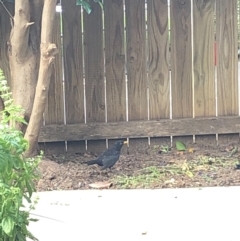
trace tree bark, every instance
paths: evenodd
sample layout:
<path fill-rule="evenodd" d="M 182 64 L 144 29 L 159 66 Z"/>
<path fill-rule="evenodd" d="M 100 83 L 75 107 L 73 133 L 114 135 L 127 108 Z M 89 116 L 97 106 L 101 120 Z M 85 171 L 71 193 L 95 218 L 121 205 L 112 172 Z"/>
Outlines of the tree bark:
<path fill-rule="evenodd" d="M 11 77 L 11 86 L 13 97 L 15 104 L 19 105 L 25 110 L 24 117 L 27 121 L 29 121 L 32 110 L 38 74 L 40 53 L 40 47 L 41 20 L 43 4 L 42 0 L 29 1 L 23 0 L 16 0 L 15 3 L 15 12 L 14 17 L 12 23 L 12 28 L 8 45 L 9 59 L 10 63 Z M 21 126 L 19 128 L 23 131 L 25 131 L 25 127 Z"/>
<path fill-rule="evenodd" d="M 45 109 L 50 81 L 51 74 L 52 68 L 52 63 L 55 57 L 54 57 L 57 53 L 57 49 L 56 45 L 52 41 L 52 36 L 54 24 L 55 12 L 57 0 L 45 0 L 44 3 L 42 17 L 41 42 L 40 49 L 40 63 L 37 83 L 35 96 L 33 104 L 32 112 L 28 126 L 25 134 L 25 138 L 29 143 L 29 150 L 24 154 L 28 157 L 35 155 L 36 153 L 38 138 L 43 120 L 43 114 Z"/>

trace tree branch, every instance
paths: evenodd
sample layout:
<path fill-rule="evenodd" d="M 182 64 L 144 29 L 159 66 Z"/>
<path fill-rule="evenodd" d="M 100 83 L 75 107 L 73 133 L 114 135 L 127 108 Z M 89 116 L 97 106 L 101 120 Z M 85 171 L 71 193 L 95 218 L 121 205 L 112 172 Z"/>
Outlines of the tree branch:
<path fill-rule="evenodd" d="M 34 101 L 32 113 L 25 135 L 25 137 L 29 142 L 29 150 L 24 154 L 27 156 L 31 156 L 35 154 L 36 147 L 38 142 L 38 138 L 43 118 L 43 114 L 45 109 L 50 81 L 51 74 L 52 68 L 52 64 L 55 57 L 54 57 L 57 53 L 57 46 L 53 43 L 51 43 L 53 35 L 55 15 L 55 11 L 57 0 L 45 0 L 44 3 L 42 17 L 41 42 L 41 51 L 39 72 L 38 79 Z"/>
<path fill-rule="evenodd" d="M 50 0 L 52 1 L 46 0 L 44 2 L 44 4 L 42 18 L 42 28 L 41 37 L 42 43 L 50 43 L 52 40 L 52 36 L 54 24 L 55 14 L 57 1 L 55 0 Z M 49 26 L 47 27 L 45 29 L 45 26 Z M 49 25 L 51 22 L 51 26 Z"/>
<path fill-rule="evenodd" d="M 26 23 L 25 26 L 28 27 L 34 24 L 34 22 L 28 22 L 30 23 Z"/>
<path fill-rule="evenodd" d="M 13 20 L 13 17 L 10 12 L 9 12 L 7 8 L 4 4 L 2 0 L 0 0 L 0 2 L 8 14 L 9 14 L 11 20 L 12 18 Z"/>

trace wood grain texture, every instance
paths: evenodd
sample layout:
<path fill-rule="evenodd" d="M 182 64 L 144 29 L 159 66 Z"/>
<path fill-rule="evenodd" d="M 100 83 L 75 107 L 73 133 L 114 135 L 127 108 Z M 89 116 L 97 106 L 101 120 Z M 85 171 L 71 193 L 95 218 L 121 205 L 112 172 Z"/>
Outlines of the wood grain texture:
<path fill-rule="evenodd" d="M 63 90 L 63 85 L 62 64 L 61 42 L 60 16 L 60 13 L 56 13 L 55 21 L 54 25 L 55 24 L 53 36 L 53 43 L 57 43 L 56 44 L 59 50 L 59 53 L 57 54 L 53 63 L 53 65 L 51 77 L 49 89 L 48 98 L 44 115 L 45 122 L 46 126 L 48 124 L 60 124 L 64 123 L 64 111 Z"/>
<path fill-rule="evenodd" d="M 109 139 L 128 138 L 150 137 L 177 136 L 202 135 L 216 134 L 215 133 L 223 134 L 234 133 L 240 133 L 240 117 L 224 117 L 194 118 L 196 119 L 189 118 L 154 121 L 138 121 L 122 122 L 100 123 L 75 124 L 69 125 L 47 125 L 42 127 L 38 142 L 66 141 L 73 140 L 71 141 L 80 140 L 94 140 Z"/>
<path fill-rule="evenodd" d="M 149 0 L 148 3 L 148 11 L 147 15 L 148 23 L 148 73 L 149 95 L 149 105 L 150 119 L 170 118 L 170 95 L 169 64 L 169 42 L 168 38 L 169 34 L 168 27 L 168 0 Z"/>
<path fill-rule="evenodd" d="M 8 50 L 8 44 L 7 44 L 9 40 L 11 29 L 10 17 L 9 15 L 3 7 L 1 3 L 0 6 L 0 69 L 2 69 L 7 80 L 9 85 L 11 86 L 11 76 L 9 63 Z M 14 15 L 14 4 L 6 2 L 4 2 L 4 4 L 7 8 L 9 12 L 13 15 Z"/>
<path fill-rule="evenodd" d="M 193 58 L 194 84 L 194 111 L 196 117 L 205 116 L 216 116 L 215 95 L 215 77 L 214 54 L 214 44 L 215 40 L 214 33 L 214 20 L 215 4 L 215 0 L 194 0 L 193 3 Z"/>
<path fill-rule="evenodd" d="M 87 122 L 99 121 L 97 122 L 105 121 L 105 102 L 104 79 L 104 69 L 103 46 L 103 36 L 102 15 L 102 11 L 100 5 L 91 0 L 89 2 L 91 6 L 92 10 L 91 14 L 87 14 L 84 10 L 83 20 L 84 36 L 84 48 L 85 70 L 85 77 L 86 99 L 86 118 Z"/>
<path fill-rule="evenodd" d="M 66 113 L 66 124 L 80 123 L 84 123 L 84 95 L 83 72 L 83 54 L 82 37 L 81 6 L 76 6 L 76 0 L 62 0 L 62 5 L 63 13 L 62 11 L 63 33 L 63 46 L 64 68 L 65 97 Z M 70 140 L 67 144 L 67 152 L 70 153 L 83 152 L 86 150 L 85 145 L 85 141 L 78 141 L 70 142 Z"/>
<path fill-rule="evenodd" d="M 147 77 L 146 58 L 147 60 L 146 51 L 146 34 L 145 11 L 145 0 L 125 0 L 126 12 L 126 33 L 127 55 L 127 64 L 128 86 L 128 116 L 129 120 L 136 120 L 147 119 Z"/>
<path fill-rule="evenodd" d="M 124 37 L 124 32 L 123 9 L 123 0 L 105 0 L 104 5 L 105 15 L 104 13 L 105 21 L 105 58 L 106 80 L 106 88 L 107 110 L 107 121 L 121 121 L 126 120 L 126 95 L 125 72 L 125 60 Z"/>
<path fill-rule="evenodd" d="M 62 6 L 63 10 L 62 14 L 63 28 L 63 45 L 64 67 L 65 88 L 66 106 L 66 122 L 70 124 L 80 122 L 84 122 L 84 92 L 83 77 L 82 44 L 81 14 L 81 7 L 76 5 L 76 0 L 62 0 Z"/>
<path fill-rule="evenodd" d="M 216 24 L 217 22 L 216 30 L 216 34 L 218 54 L 217 76 L 218 108 L 218 116 L 234 115 L 238 115 L 238 85 L 237 68 L 238 64 L 237 53 L 238 46 L 237 37 L 237 0 L 233 0 L 229 1 L 225 0 L 216 0 Z"/>
<path fill-rule="evenodd" d="M 54 124 L 64 124 L 64 111 L 63 90 L 63 86 L 62 63 L 61 40 L 60 18 L 60 14 L 56 13 L 54 30 L 53 37 L 53 42 L 58 46 L 59 52 L 55 57 L 55 61 L 54 59 L 53 65 L 50 83 L 47 102 L 44 115 L 45 125 Z M 54 142 L 50 143 L 45 143 L 44 148 L 44 153 L 49 155 L 54 153 L 57 154 L 61 153 L 65 153 L 66 149 L 65 148 L 65 142 Z"/>
<path fill-rule="evenodd" d="M 191 26 L 191 0 L 171 0 L 171 12 L 170 16 L 171 26 L 171 62 L 172 94 L 172 104 L 173 118 L 192 117 L 193 115 L 192 77 L 192 61 Z"/>

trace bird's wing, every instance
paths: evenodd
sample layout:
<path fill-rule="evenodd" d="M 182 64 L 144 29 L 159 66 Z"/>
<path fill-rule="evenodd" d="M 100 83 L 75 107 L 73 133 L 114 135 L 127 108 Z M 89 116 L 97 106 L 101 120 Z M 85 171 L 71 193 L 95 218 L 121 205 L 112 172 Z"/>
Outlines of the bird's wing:
<path fill-rule="evenodd" d="M 117 151 L 112 149 L 108 149 L 104 151 L 98 158 L 98 160 L 102 160 L 106 157 L 108 156 L 115 155 L 115 154 Z"/>
<path fill-rule="evenodd" d="M 112 167 L 118 160 L 119 158 L 119 154 L 117 151 L 115 154 L 110 156 L 105 156 L 102 160 L 102 164 L 103 162 L 104 169 Z"/>

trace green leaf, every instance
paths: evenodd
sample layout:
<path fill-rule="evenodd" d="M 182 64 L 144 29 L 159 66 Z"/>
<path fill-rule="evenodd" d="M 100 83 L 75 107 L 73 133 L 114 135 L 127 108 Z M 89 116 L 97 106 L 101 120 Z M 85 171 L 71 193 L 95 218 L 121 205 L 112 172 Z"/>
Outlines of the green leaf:
<path fill-rule="evenodd" d="M 14 226 L 14 222 L 12 218 L 8 216 L 6 217 L 4 217 L 2 221 L 2 224 L 1 225 L 4 232 L 8 235 L 10 235 L 12 233 Z"/>
<path fill-rule="evenodd" d="M 21 232 L 17 232 L 17 239 L 15 240 L 24 241 L 26 240 L 25 234 L 24 236 Z"/>
<path fill-rule="evenodd" d="M 26 180 L 26 185 L 29 195 L 30 198 L 32 195 L 33 189 L 30 183 L 30 180 Z"/>
<path fill-rule="evenodd" d="M 28 143 L 24 138 L 23 133 L 15 128 L 15 126 L 18 122 L 27 124 L 23 117 L 23 111 L 21 107 L 15 105 L 12 99 L 12 94 L 9 90 L 9 88 L 1 70 L 0 71 L 0 94 L 3 98 L 5 109 L 1 112 L 0 129 L 0 240 L 11 240 L 26 241 L 27 237 L 33 240 L 37 240 L 27 229 L 30 221 L 36 221 L 29 218 L 30 211 L 22 211 L 21 208 L 23 205 L 23 198 L 25 197 L 28 202 L 31 203 L 31 209 L 34 209 L 36 202 L 32 203 L 30 198 L 35 189 L 35 182 L 39 179 L 39 175 L 37 175 L 36 171 L 43 154 L 41 153 L 38 157 L 29 159 L 22 155 L 28 147 Z"/>
<path fill-rule="evenodd" d="M 90 4 L 88 2 L 80 0 L 76 0 L 76 5 L 81 5 L 88 14 L 90 14 L 92 11 Z"/>
<path fill-rule="evenodd" d="M 176 141 L 176 147 L 178 151 L 185 151 L 186 149 L 186 148 L 185 144 L 179 141 Z"/>

